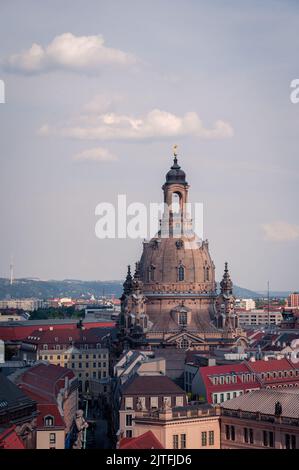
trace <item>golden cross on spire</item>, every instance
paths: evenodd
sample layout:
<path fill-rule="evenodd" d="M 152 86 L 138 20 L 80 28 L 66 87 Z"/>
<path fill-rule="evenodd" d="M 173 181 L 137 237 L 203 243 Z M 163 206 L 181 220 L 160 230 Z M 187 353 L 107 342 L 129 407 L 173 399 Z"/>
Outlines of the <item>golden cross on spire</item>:
<path fill-rule="evenodd" d="M 176 144 L 174 145 L 173 146 L 173 154 L 176 158 L 177 154 L 177 151 L 178 145 Z"/>

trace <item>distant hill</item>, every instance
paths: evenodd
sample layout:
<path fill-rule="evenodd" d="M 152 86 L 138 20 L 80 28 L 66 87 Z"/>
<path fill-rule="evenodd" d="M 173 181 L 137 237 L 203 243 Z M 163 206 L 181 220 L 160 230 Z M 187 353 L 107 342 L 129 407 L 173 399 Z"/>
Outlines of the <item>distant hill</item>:
<path fill-rule="evenodd" d="M 44 299 L 62 297 L 69 297 L 74 298 L 95 296 L 98 297 L 105 295 L 113 295 L 116 297 L 120 297 L 122 293 L 122 285 L 123 281 L 119 280 L 105 281 L 86 281 L 69 279 L 60 281 L 54 280 L 45 281 L 37 279 L 25 278 L 15 280 L 11 286 L 8 279 L 0 278 L 0 299 L 17 298 L 35 298 Z M 261 297 L 261 293 L 254 292 L 250 290 L 236 286 L 234 286 L 234 296 L 244 298 L 254 298 Z"/>

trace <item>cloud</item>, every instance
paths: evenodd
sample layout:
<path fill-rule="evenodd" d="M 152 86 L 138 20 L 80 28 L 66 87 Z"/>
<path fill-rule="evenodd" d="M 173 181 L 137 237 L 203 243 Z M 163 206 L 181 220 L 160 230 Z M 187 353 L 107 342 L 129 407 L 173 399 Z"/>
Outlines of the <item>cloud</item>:
<path fill-rule="evenodd" d="M 91 148 L 83 151 L 75 155 L 74 158 L 75 160 L 86 161 L 102 162 L 115 161 L 117 160 L 117 157 L 106 149 L 101 147 L 97 147 L 95 148 Z"/>
<path fill-rule="evenodd" d="M 291 224 L 281 221 L 277 221 L 272 223 L 262 224 L 262 229 L 264 233 L 264 239 L 268 241 L 278 241 L 276 242 L 285 241 L 293 241 L 299 239 L 299 225 Z"/>
<path fill-rule="evenodd" d="M 124 98 L 121 94 L 117 94 L 109 95 L 103 93 L 95 95 L 84 107 L 83 111 L 88 114 L 98 114 L 105 113 L 112 110 L 116 105 L 122 102 Z"/>
<path fill-rule="evenodd" d="M 219 139 L 232 137 L 234 133 L 233 129 L 230 123 L 218 119 L 210 129 L 204 127 L 203 123 L 196 112 L 188 112 L 182 116 L 175 115 L 169 112 L 158 109 L 153 109 L 145 115 L 140 117 L 136 117 L 125 114 L 111 113 L 81 115 L 78 121 L 70 125 L 63 125 L 56 127 L 52 127 L 47 124 L 43 125 L 39 131 L 40 135 L 49 135 L 53 134 L 76 139 L 99 140 L 151 140 L 165 138 L 192 136 L 204 139 Z"/>
<path fill-rule="evenodd" d="M 35 43 L 28 49 L 18 54 L 14 54 L 5 59 L 3 64 L 6 69 L 16 73 L 31 74 L 37 74 L 60 69 L 81 72 L 85 72 L 97 70 L 102 67 L 109 65 L 128 66 L 136 63 L 137 59 L 134 55 L 122 51 L 118 49 L 111 48 L 104 46 L 104 39 L 101 35 L 81 36 L 76 36 L 71 33 L 66 33 L 57 36 L 45 47 Z"/>

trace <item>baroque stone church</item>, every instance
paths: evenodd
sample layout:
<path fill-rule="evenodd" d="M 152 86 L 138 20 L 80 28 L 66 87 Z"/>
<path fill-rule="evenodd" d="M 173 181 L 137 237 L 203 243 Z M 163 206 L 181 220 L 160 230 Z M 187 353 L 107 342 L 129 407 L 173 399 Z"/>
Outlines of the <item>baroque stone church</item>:
<path fill-rule="evenodd" d="M 238 318 L 235 312 L 235 299 L 233 295 L 233 286 L 226 263 L 223 278 L 220 284 L 220 291 L 218 295 L 215 279 L 215 266 L 210 256 L 208 241 L 199 239 L 192 229 L 192 220 L 186 209 L 189 188 L 185 173 L 179 165 L 176 153 L 174 153 L 174 161 L 166 176 L 166 180 L 163 187 L 165 209 L 157 235 L 149 241 L 143 241 L 143 252 L 140 260 L 136 265 L 133 277 L 129 266 L 122 297 L 119 325 L 121 339 L 131 347 L 176 347 L 182 349 L 190 349 L 207 350 L 219 346 L 241 345 L 246 343 L 245 335 L 238 325 Z"/>

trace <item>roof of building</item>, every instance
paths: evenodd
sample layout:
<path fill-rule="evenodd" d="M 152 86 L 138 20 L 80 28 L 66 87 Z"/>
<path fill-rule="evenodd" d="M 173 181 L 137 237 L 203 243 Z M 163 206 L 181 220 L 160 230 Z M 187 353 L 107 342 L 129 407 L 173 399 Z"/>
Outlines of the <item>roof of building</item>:
<path fill-rule="evenodd" d="M 127 395 L 129 394 L 133 395 L 136 394 L 155 395 L 153 394 L 159 395 L 167 393 L 172 394 L 184 394 L 185 396 L 185 391 L 166 376 L 158 375 L 160 376 L 141 376 L 135 375 L 125 384 L 123 390 L 123 394 Z"/>
<path fill-rule="evenodd" d="M 5 376 L 0 371 L 0 411 L 7 408 L 8 409 L 15 406 L 26 406 L 35 403 L 31 399 L 26 396 L 19 387 L 12 382 Z"/>
<path fill-rule="evenodd" d="M 0 329 L 0 338 L 6 341 L 19 341 L 25 338 L 37 329 L 41 329 L 45 331 L 51 328 L 55 331 L 66 328 L 72 331 L 76 329 L 77 327 L 78 320 L 66 319 L 49 319 L 45 320 L 31 320 L 23 321 L 1 322 Z M 93 321 L 84 320 L 83 324 L 86 330 L 93 328 L 114 328 L 116 323 L 105 320 L 97 319 L 99 320 Z"/>
<path fill-rule="evenodd" d="M 299 390 L 291 389 L 280 391 L 271 389 L 262 389 L 251 392 L 225 402 L 221 406 L 225 409 L 246 411 L 249 412 L 259 412 L 263 414 L 275 415 L 275 406 L 278 401 L 282 407 L 282 417 L 299 418 Z"/>
<path fill-rule="evenodd" d="M 148 431 L 143 434 L 137 437 L 133 438 L 123 438 L 120 442 L 119 448 L 122 449 L 164 449 L 164 448 L 160 442 L 153 433 L 152 431 Z"/>
<path fill-rule="evenodd" d="M 25 448 L 24 444 L 20 438 L 17 434 L 15 430 L 15 426 L 11 426 L 11 427 L 4 429 L 0 430 L 0 449 L 20 449 L 18 450 L 25 449 Z"/>
<path fill-rule="evenodd" d="M 61 388 L 63 388 L 65 383 L 65 378 L 71 380 L 75 378 L 74 373 L 69 369 L 51 364 L 43 363 L 39 363 L 23 373 L 18 379 L 19 386 L 26 391 L 30 390 L 41 398 L 43 397 L 48 403 L 51 398 L 53 403 L 56 403 L 56 398 Z"/>
<path fill-rule="evenodd" d="M 247 363 L 252 371 L 256 373 L 269 372 L 284 370 L 288 370 L 296 368 L 296 364 L 293 363 L 289 360 L 285 358 L 280 359 L 258 360 L 252 362 L 250 361 Z"/>
<path fill-rule="evenodd" d="M 92 343 L 96 344 L 105 336 L 109 334 L 109 330 L 100 328 L 87 330 L 78 328 L 71 330 L 67 329 L 51 330 L 42 331 L 36 330 L 31 333 L 23 342 L 41 345 L 42 344 L 58 344 L 81 343 Z"/>

